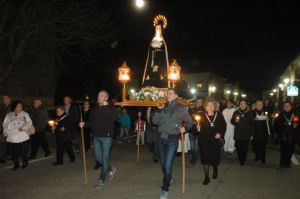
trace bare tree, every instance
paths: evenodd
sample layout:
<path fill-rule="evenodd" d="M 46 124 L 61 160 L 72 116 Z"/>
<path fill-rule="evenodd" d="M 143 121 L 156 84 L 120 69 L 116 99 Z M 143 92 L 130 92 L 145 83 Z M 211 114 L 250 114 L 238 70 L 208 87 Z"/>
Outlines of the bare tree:
<path fill-rule="evenodd" d="M 18 0 L 14 1 L 8 0 L 1 0 L 0 6 L 0 82 L 4 82 L 15 69 L 26 60 L 31 59 L 42 60 L 42 62 L 57 63 L 63 70 L 69 67 L 63 58 L 67 55 L 83 59 L 91 57 L 103 52 L 108 48 L 110 43 L 113 41 L 116 30 L 115 25 L 111 22 L 109 13 L 102 11 L 100 6 L 93 0 L 87 0 L 83 1 L 75 0 Z M 48 64 L 51 68 L 56 64 Z"/>

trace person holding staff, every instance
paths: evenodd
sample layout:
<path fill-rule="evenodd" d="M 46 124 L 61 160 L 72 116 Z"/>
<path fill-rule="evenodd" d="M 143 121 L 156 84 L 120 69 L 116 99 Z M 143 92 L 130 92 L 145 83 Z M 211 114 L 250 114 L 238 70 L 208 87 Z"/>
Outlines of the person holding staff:
<path fill-rule="evenodd" d="M 201 162 L 204 168 L 205 176 L 203 183 L 203 185 L 207 185 L 210 181 L 209 174 L 209 167 L 213 165 L 213 177 L 215 180 L 218 176 L 218 165 L 220 164 L 221 154 L 221 148 L 224 144 L 224 136 L 226 129 L 226 121 L 221 113 L 217 112 L 216 107 L 216 103 L 211 100 L 206 102 L 205 108 L 205 112 L 202 114 L 201 119 L 200 127 L 196 128 L 200 131 L 199 134 L 199 143 Z"/>
<path fill-rule="evenodd" d="M 173 162 L 178 146 L 178 138 L 181 133 L 191 129 L 193 125 L 193 121 L 188 111 L 187 107 L 180 104 L 177 100 L 178 95 L 174 88 L 169 88 L 167 92 L 168 105 L 160 104 L 158 105 L 158 109 L 154 114 L 152 118 L 153 124 L 158 126 L 158 131 L 160 132 L 159 149 L 161 165 L 163 173 L 163 184 L 161 188 L 162 189 L 160 199 L 168 199 L 168 192 L 172 177 L 172 166 Z M 184 121 L 185 126 L 181 126 Z"/>

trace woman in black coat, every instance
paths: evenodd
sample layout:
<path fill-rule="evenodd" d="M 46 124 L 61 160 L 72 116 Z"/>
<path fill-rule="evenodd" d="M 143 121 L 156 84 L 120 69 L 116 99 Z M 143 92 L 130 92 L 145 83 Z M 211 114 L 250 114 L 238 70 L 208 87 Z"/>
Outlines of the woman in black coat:
<path fill-rule="evenodd" d="M 248 109 L 247 110 L 247 105 L 245 100 L 241 100 L 239 105 L 239 109 L 236 111 L 234 113 L 231 120 L 231 123 L 235 126 L 234 133 L 235 144 L 238 157 L 238 158 L 242 167 L 245 163 L 247 156 L 250 139 L 253 138 L 254 132 L 254 117 L 253 112 Z"/>
<path fill-rule="evenodd" d="M 204 180 L 203 185 L 207 185 L 210 181 L 209 174 L 209 167 L 213 165 L 213 178 L 216 179 L 218 175 L 218 165 L 220 164 L 221 154 L 221 148 L 224 143 L 223 139 L 226 129 L 226 123 L 224 118 L 222 114 L 216 112 L 216 105 L 214 101 L 207 101 L 205 107 L 205 113 L 201 114 L 201 123 L 200 121 L 201 127 L 197 124 L 197 128 L 199 132 L 199 145 L 201 157 L 201 162 L 204 168 L 205 176 Z"/>
<path fill-rule="evenodd" d="M 298 124 L 298 120 L 296 114 L 292 112 L 292 106 L 291 102 L 284 102 L 283 106 L 283 110 L 276 119 L 275 122 L 275 127 L 281 147 L 280 152 L 280 164 L 281 168 L 290 168 L 291 166 L 291 160 L 295 145 L 295 138 L 299 130 L 298 129 L 299 125 Z"/>
<path fill-rule="evenodd" d="M 57 159 L 54 165 L 62 165 L 63 163 L 63 154 L 65 150 L 67 152 L 70 159 L 70 162 L 74 162 L 75 158 L 75 156 L 72 147 L 72 132 L 71 134 L 72 125 L 68 115 L 66 114 L 63 106 L 59 106 L 56 110 L 57 119 L 55 128 L 56 144 Z"/>

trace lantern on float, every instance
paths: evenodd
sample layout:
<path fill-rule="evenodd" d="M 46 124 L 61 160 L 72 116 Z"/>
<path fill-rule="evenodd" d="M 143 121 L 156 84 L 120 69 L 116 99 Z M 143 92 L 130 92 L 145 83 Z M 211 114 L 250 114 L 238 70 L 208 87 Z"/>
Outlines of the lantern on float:
<path fill-rule="evenodd" d="M 168 70 L 168 77 L 169 83 L 170 81 L 173 85 L 171 86 L 175 87 L 175 82 L 179 81 L 180 79 L 180 74 L 181 68 L 179 64 L 178 64 L 176 59 L 173 59 L 172 63 L 169 65 Z M 170 88 L 170 85 L 169 86 Z"/>
<path fill-rule="evenodd" d="M 124 62 L 118 69 L 119 74 L 118 75 L 118 80 L 123 84 L 122 95 L 122 101 L 126 101 L 126 82 L 127 84 L 130 80 L 130 73 L 131 73 L 130 69 L 127 65 L 125 61 Z"/>

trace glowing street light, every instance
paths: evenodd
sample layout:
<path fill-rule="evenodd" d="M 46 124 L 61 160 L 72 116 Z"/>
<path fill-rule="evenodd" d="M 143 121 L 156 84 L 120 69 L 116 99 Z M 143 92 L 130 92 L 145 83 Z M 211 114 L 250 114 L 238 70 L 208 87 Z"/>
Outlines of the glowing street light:
<path fill-rule="evenodd" d="M 140 8 L 144 7 L 145 3 L 145 1 L 143 0 L 136 0 L 135 3 L 138 8 Z"/>
<path fill-rule="evenodd" d="M 196 89 L 195 88 L 191 88 L 191 91 L 190 89 L 191 94 L 195 95 L 194 94 L 196 93 Z"/>
<path fill-rule="evenodd" d="M 275 94 L 271 92 L 270 95 L 271 96 L 273 96 Z"/>
<path fill-rule="evenodd" d="M 238 96 L 240 94 L 237 92 L 232 93 L 235 95 L 233 96 Z"/>
<path fill-rule="evenodd" d="M 232 91 L 228 90 L 226 92 L 227 95 L 231 94 L 231 92 Z"/>
<path fill-rule="evenodd" d="M 216 87 L 215 86 L 211 86 L 210 88 L 209 86 L 209 90 L 211 93 L 215 93 L 216 91 Z"/>
<path fill-rule="evenodd" d="M 246 98 L 248 96 L 245 94 L 241 94 L 242 99 L 243 98 Z"/>
<path fill-rule="evenodd" d="M 281 83 L 278 85 L 280 89 L 283 89 L 284 85 Z"/>
<path fill-rule="evenodd" d="M 277 91 L 277 89 L 273 89 L 273 93 L 276 93 Z"/>
<path fill-rule="evenodd" d="M 135 89 L 131 89 L 130 92 L 132 94 L 134 94 L 135 93 Z"/>
<path fill-rule="evenodd" d="M 285 78 L 284 81 L 284 82 L 286 85 L 290 82 L 289 78 Z"/>

